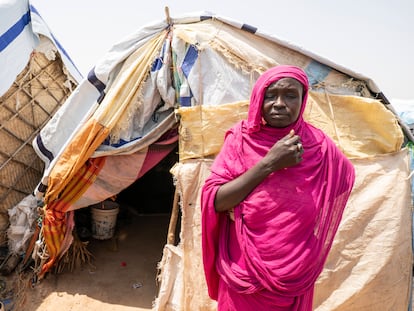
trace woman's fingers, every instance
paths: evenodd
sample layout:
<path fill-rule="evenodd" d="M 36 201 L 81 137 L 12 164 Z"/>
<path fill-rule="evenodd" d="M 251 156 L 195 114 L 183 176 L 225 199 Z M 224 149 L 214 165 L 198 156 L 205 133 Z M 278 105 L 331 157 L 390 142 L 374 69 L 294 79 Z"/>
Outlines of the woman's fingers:
<path fill-rule="evenodd" d="M 303 146 L 301 142 L 298 142 L 296 146 L 297 150 L 297 151 L 299 154 L 303 154 L 304 151 Z"/>

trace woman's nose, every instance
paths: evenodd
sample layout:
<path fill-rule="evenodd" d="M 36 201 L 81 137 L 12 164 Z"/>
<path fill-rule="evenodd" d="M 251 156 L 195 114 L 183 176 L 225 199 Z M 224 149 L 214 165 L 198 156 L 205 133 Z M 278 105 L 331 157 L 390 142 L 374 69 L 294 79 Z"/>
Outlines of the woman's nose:
<path fill-rule="evenodd" d="M 281 97 L 276 97 L 274 100 L 274 101 L 273 105 L 279 107 L 284 107 L 285 105 L 285 103 Z"/>

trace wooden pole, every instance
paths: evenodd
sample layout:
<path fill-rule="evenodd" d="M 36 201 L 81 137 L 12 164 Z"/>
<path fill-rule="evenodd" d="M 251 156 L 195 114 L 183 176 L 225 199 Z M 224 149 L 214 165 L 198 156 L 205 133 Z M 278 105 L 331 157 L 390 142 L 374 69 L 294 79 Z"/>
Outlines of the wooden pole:
<path fill-rule="evenodd" d="M 179 195 L 177 189 L 175 189 L 173 204 L 172 209 L 168 231 L 167 238 L 167 244 L 174 244 L 175 240 L 175 233 L 178 216 L 179 208 Z"/>

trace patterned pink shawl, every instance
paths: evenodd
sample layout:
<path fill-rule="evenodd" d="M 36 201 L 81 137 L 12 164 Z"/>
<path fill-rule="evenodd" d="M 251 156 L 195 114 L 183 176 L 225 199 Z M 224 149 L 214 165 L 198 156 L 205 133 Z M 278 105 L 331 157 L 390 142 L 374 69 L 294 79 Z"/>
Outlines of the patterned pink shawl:
<path fill-rule="evenodd" d="M 292 66 L 277 66 L 267 71 L 259 77 L 252 91 L 249 108 L 248 119 L 240 122 L 227 132 L 222 150 L 213 163 L 210 175 L 203 186 L 201 199 L 202 211 L 202 241 L 204 269 L 210 297 L 219 301 L 219 310 L 264 310 L 311 310 L 314 284 L 322 269 L 335 235 L 354 182 L 354 169 L 349 161 L 323 132 L 304 121 L 302 116 L 306 104 L 308 89 L 308 81 L 306 75 L 300 68 Z M 274 172 L 252 191 L 234 210 L 235 222 L 231 221 L 226 213 L 216 213 L 214 207 L 214 199 L 219 186 L 242 174 L 258 162 L 277 141 L 289 133 L 292 127 L 300 137 L 304 148 L 303 160 L 300 164 Z M 261 110 L 266 87 L 284 77 L 293 77 L 304 85 L 304 96 L 300 115 L 297 121 L 287 128 L 273 128 L 263 124 Z"/>

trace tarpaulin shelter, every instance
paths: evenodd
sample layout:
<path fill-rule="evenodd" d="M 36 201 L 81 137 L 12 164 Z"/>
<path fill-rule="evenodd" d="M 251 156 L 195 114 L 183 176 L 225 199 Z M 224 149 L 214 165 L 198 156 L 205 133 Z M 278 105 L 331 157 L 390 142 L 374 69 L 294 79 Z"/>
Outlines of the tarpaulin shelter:
<path fill-rule="evenodd" d="M 270 67 L 280 64 L 294 64 L 303 68 L 310 78 L 311 90 L 305 118 L 310 122 L 323 129 L 350 158 L 356 169 L 356 183 L 325 268 L 318 281 L 315 296 L 315 310 L 406 310 L 410 300 L 412 267 L 411 202 L 409 155 L 404 143 L 412 138 L 412 134 L 395 113 L 386 97 L 371 79 L 249 25 L 209 13 L 201 13 L 166 19 L 143 27 L 113 46 L 91 71 L 33 141 L 37 153 L 45 162 L 46 168 L 35 194 L 44 202 L 42 227 L 38 243 L 43 250 L 37 273 L 41 277 L 49 271 L 71 244 L 74 224 L 74 211 L 114 196 L 133 183 L 178 145 L 179 160 L 171 170 L 177 193 L 173 214 L 180 208 L 182 214 L 179 244 L 167 243 L 159 267 L 160 291 L 154 302 L 154 310 L 215 310 L 215 303 L 208 298 L 201 263 L 200 228 L 200 188 L 209 173 L 209 168 L 223 141 L 225 131 L 236 122 L 246 116 L 250 91 L 258 75 Z"/>
<path fill-rule="evenodd" d="M 42 175 L 44 168 L 44 164 L 34 151 L 32 145 L 32 141 L 47 122 L 73 91 L 82 77 L 64 50 L 34 7 L 26 0 L 9 0 L 0 2 L 0 149 L 0 233 L 2 246 L 7 239 L 6 233 L 9 223 L 8 211 L 28 195 L 32 193 Z"/>

